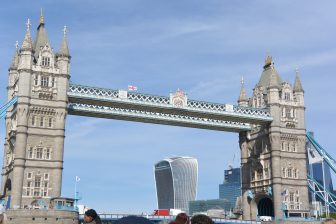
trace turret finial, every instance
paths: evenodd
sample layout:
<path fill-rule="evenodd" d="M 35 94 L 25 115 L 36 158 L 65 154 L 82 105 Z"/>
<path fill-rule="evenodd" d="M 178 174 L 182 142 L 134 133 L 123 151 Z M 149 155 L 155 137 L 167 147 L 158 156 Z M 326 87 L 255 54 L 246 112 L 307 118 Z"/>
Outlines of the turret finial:
<path fill-rule="evenodd" d="M 269 53 L 268 52 L 265 60 L 265 67 L 271 65 L 272 63 L 272 55 L 271 57 Z"/>
<path fill-rule="evenodd" d="M 239 97 L 238 102 L 240 106 L 248 106 L 248 100 L 244 86 L 244 79 L 242 75 L 241 80 L 241 86 L 240 93 Z"/>
<path fill-rule="evenodd" d="M 30 31 L 30 25 L 31 27 L 30 19 L 28 17 L 26 25 L 27 29 L 27 31 Z"/>
<path fill-rule="evenodd" d="M 68 32 L 66 24 L 63 29 L 64 38 L 66 38 L 67 32 Z"/>
<path fill-rule="evenodd" d="M 16 50 L 18 50 L 19 46 L 19 42 L 17 40 L 15 44 Z"/>
<path fill-rule="evenodd" d="M 58 54 L 64 56 L 68 57 L 70 56 L 68 47 L 67 42 L 67 35 L 68 31 L 67 26 L 64 26 L 63 31 L 63 35 L 64 35 L 60 50 Z"/>
<path fill-rule="evenodd" d="M 41 8 L 40 18 L 40 22 L 39 20 L 40 24 L 44 24 L 44 18 L 43 13 L 43 9 Z"/>

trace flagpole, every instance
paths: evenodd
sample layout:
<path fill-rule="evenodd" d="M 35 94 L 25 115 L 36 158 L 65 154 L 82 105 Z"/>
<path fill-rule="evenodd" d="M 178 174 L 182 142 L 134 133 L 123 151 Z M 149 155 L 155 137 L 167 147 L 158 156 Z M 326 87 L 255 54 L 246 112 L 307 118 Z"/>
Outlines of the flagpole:
<path fill-rule="evenodd" d="M 75 207 L 77 207 L 77 197 L 76 199 L 77 191 L 77 175 L 75 178 L 75 197 L 74 195 L 75 203 Z"/>

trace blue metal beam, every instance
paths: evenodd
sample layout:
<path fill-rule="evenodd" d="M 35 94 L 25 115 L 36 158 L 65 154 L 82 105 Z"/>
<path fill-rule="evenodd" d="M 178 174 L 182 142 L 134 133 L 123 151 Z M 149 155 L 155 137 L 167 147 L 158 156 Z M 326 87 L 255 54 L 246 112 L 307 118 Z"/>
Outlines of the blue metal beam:
<path fill-rule="evenodd" d="M 336 173 L 336 161 L 333 159 L 331 155 L 327 153 L 325 149 L 319 144 L 317 142 L 310 133 L 307 133 L 306 135 L 307 139 L 313 146 L 317 151 L 323 159 L 334 172 Z"/>
<path fill-rule="evenodd" d="M 17 96 L 14 96 L 13 98 L 0 108 L 0 119 L 4 118 L 6 115 L 7 109 L 13 105 L 17 102 Z"/>

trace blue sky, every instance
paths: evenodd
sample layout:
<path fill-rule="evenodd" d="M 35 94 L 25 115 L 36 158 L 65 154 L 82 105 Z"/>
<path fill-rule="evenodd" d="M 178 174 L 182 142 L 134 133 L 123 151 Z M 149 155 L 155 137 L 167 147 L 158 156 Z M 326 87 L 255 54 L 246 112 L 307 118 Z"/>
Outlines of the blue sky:
<path fill-rule="evenodd" d="M 259 79 L 266 53 L 270 52 L 274 59 L 276 67 L 283 79 L 294 82 L 295 67 L 299 66 L 305 94 L 307 130 L 313 130 L 320 143 L 336 158 L 336 151 L 333 143 L 336 111 L 335 100 L 336 30 L 335 1 L 305 1 L 211 0 L 207 1 L 155 0 L 76 0 L 40 1 L 2 1 L 0 8 L 0 105 L 6 102 L 7 71 L 14 53 L 16 40 L 22 43 L 27 18 L 31 19 L 34 37 L 41 6 L 44 10 L 46 26 L 51 44 L 56 51 L 60 48 L 63 25 L 69 26 L 68 41 L 71 54 L 71 80 L 75 83 L 118 89 L 126 88 L 129 83 L 138 86 L 140 92 L 167 96 L 178 88 L 187 91 L 189 98 L 224 103 L 236 103 L 240 87 L 240 79 L 243 74 L 249 95 Z M 110 120 L 67 116 L 63 180 L 63 196 L 73 196 L 75 175 L 81 176 L 79 188 L 83 195 L 82 203 L 102 211 L 137 213 L 150 212 L 156 207 L 155 187 L 153 169 L 154 163 L 163 158 L 174 155 L 184 155 L 196 157 L 199 163 L 198 199 L 212 199 L 218 197 L 218 186 L 223 180 L 223 172 L 235 154 L 239 155 L 238 134 Z M 0 126 L 0 137 L 2 146 L 5 132 L 3 122 Z M 239 165 L 238 155 L 234 165 Z"/>

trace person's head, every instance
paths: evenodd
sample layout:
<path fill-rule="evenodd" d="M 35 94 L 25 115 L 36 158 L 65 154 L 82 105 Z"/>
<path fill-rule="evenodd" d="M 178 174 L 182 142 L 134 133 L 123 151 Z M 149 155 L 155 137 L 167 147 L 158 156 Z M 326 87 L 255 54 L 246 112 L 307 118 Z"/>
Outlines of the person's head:
<path fill-rule="evenodd" d="M 189 218 L 187 214 L 185 213 L 179 213 L 176 217 L 174 223 L 179 224 L 189 224 Z"/>
<path fill-rule="evenodd" d="M 324 223 L 327 224 L 336 224 L 336 220 L 334 219 L 326 219 Z"/>
<path fill-rule="evenodd" d="M 94 209 L 90 209 L 86 211 L 84 215 L 84 221 L 88 223 L 96 219 L 98 215 L 97 214 L 95 210 Z"/>
<path fill-rule="evenodd" d="M 196 215 L 191 218 L 191 224 L 214 224 L 214 221 L 209 217 L 205 215 L 201 214 L 197 215 Z"/>

